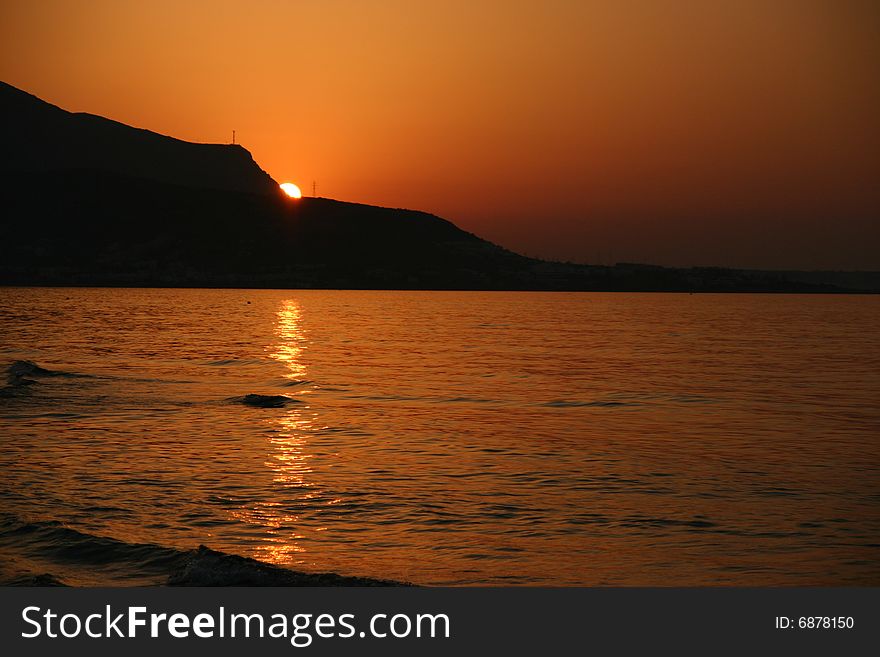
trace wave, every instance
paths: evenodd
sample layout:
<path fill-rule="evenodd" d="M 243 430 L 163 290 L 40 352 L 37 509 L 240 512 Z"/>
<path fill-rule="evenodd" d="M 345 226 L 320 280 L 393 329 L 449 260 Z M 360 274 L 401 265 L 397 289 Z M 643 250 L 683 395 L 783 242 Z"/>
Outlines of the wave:
<path fill-rule="evenodd" d="M 636 407 L 659 403 L 663 404 L 667 403 L 678 404 L 717 403 L 718 400 L 700 395 L 683 393 L 685 394 L 629 395 L 610 395 L 618 398 L 594 400 L 588 401 L 559 399 L 539 404 L 539 406 L 561 408 L 586 407 L 605 407 L 609 408 L 622 407 Z"/>
<path fill-rule="evenodd" d="M 311 380 L 304 379 L 300 380 L 289 380 L 279 384 L 282 387 L 297 387 L 307 385 L 313 383 Z"/>
<path fill-rule="evenodd" d="M 280 408 L 292 404 L 303 403 L 299 400 L 283 395 L 265 395 L 252 393 L 243 396 L 233 397 L 226 400 L 231 403 L 236 403 L 248 406 L 260 408 Z"/>
<path fill-rule="evenodd" d="M 233 365 L 258 365 L 266 361 L 263 359 L 233 359 L 221 359 L 207 362 L 206 365 L 214 367 L 223 367 Z"/>
<path fill-rule="evenodd" d="M 6 562 L 25 564 L 25 572 L 7 576 L 2 584 L 8 585 L 21 584 L 39 585 L 39 581 L 27 581 L 43 578 L 65 585 L 69 580 L 91 583 L 103 577 L 116 582 L 131 580 L 161 583 L 166 574 L 182 565 L 182 555 L 179 550 L 148 544 L 129 543 L 112 538 L 94 535 L 68 527 L 58 520 L 38 521 L 27 521 L 14 516 L 4 516 L 0 521 L 0 554 Z M 58 572 L 48 573 L 41 570 L 47 566 Z"/>
<path fill-rule="evenodd" d="M 18 360 L 11 363 L 6 369 L 7 381 L 7 386 L 11 388 L 16 388 L 33 385 L 38 383 L 37 379 L 56 377 L 79 378 L 92 378 L 90 375 L 74 373 L 65 371 L 51 370 L 42 367 L 32 361 L 22 360 Z"/>
<path fill-rule="evenodd" d="M 43 368 L 33 362 L 24 360 L 14 361 L 6 370 L 7 378 L 7 383 L 10 388 L 15 388 L 37 384 L 35 379 L 56 376 L 64 376 L 67 374 L 62 372 L 57 372 Z"/>
<path fill-rule="evenodd" d="M 27 574 L 19 575 L 10 578 L 5 581 L 0 581 L 0 585 L 4 586 L 21 587 L 64 587 L 68 585 L 50 573 L 33 574 Z"/>
<path fill-rule="evenodd" d="M 561 400 L 555 400 L 540 404 L 541 406 L 559 408 L 584 407 L 603 407 L 612 408 L 616 407 L 637 406 L 642 405 L 637 402 L 605 401 L 583 401 Z"/>
<path fill-rule="evenodd" d="M 146 383 L 193 383 L 189 380 L 164 379 L 135 377 L 116 375 L 99 375 L 57 370 L 49 370 L 31 361 L 23 360 L 16 360 L 6 368 L 7 381 L 10 385 L 21 384 L 27 385 L 37 383 L 34 379 L 56 377 L 113 381 L 128 381 Z"/>
<path fill-rule="evenodd" d="M 28 376 L 35 377 L 63 376 L 67 373 L 54 371 L 43 368 L 31 361 L 20 360 L 12 363 L 7 369 L 7 375 L 10 379 L 15 378 L 19 378 Z"/>
<path fill-rule="evenodd" d="M 56 376 L 67 376 L 67 373 L 57 372 L 43 368 L 33 362 L 24 360 L 16 360 L 6 368 L 6 385 L 0 388 L 0 398 L 9 398 L 21 395 L 27 392 L 29 387 L 38 384 L 37 379 L 42 378 Z"/>
<path fill-rule="evenodd" d="M 104 586 L 147 582 L 155 585 L 188 586 L 404 586 L 408 584 L 387 580 L 339 575 L 334 573 L 306 573 L 211 549 L 203 545 L 187 550 L 146 543 L 131 543 L 108 537 L 95 535 L 69 527 L 58 521 L 26 521 L 14 516 L 0 517 L 0 561 L 28 564 L 24 572 L 6 573 L 0 580 L 1 586 L 62 586 L 84 582 Z M 56 572 L 40 572 L 46 565 Z"/>
<path fill-rule="evenodd" d="M 168 584 L 174 586 L 406 586 L 406 584 L 394 581 L 360 577 L 345 576 L 334 573 L 306 573 L 287 569 L 248 558 L 215 551 L 202 545 L 189 553 L 182 567 L 169 576 Z"/>

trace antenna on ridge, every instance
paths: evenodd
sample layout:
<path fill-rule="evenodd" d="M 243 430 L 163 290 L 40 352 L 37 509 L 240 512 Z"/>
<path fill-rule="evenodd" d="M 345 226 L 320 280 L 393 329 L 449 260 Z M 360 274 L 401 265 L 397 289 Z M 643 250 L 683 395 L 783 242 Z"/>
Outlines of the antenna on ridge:
<path fill-rule="evenodd" d="M 233 128 L 232 133 L 232 144 L 234 145 L 236 142 L 236 138 L 235 136 L 236 132 Z"/>
<path fill-rule="evenodd" d="M 313 191 L 312 197 L 317 197 L 316 192 L 316 181 L 313 180 L 313 186 L 312 184 Z"/>

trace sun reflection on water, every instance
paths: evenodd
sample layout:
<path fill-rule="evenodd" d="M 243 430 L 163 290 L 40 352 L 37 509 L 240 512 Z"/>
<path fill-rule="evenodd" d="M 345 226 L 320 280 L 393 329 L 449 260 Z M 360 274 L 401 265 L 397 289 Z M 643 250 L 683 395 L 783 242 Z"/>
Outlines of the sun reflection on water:
<path fill-rule="evenodd" d="M 301 520 L 296 508 L 321 494 L 311 477 L 312 469 L 310 462 L 314 455 L 309 449 L 309 436 L 315 420 L 315 414 L 306 403 L 288 405 L 282 413 L 266 419 L 271 426 L 268 441 L 269 450 L 265 464 L 271 474 L 272 484 L 271 498 L 256 504 L 250 509 L 249 520 L 268 528 L 264 543 L 257 548 L 254 557 L 267 562 L 289 564 L 302 563 L 305 549 L 301 542 L 305 537 L 297 528 Z M 297 300 L 285 300 L 277 312 L 275 329 L 276 341 L 271 347 L 271 356 L 286 365 L 285 378 L 293 382 L 305 381 L 306 369 L 301 357 L 307 340 L 301 324 L 301 309 Z M 306 396 L 308 389 L 299 390 L 299 396 Z"/>
<path fill-rule="evenodd" d="M 285 300 L 282 304 L 277 314 L 277 322 L 275 331 L 278 341 L 274 346 L 275 351 L 270 355 L 274 358 L 284 363 L 289 370 L 285 375 L 286 379 L 299 380 L 305 376 L 306 368 L 301 359 L 303 349 L 306 339 L 301 326 L 301 311 L 299 303 L 295 300 Z"/>

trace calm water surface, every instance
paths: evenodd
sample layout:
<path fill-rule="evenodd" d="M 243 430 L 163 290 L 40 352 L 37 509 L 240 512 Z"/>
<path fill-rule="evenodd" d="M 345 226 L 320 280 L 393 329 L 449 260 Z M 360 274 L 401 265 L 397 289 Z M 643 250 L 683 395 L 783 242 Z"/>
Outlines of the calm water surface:
<path fill-rule="evenodd" d="M 294 568 L 397 579 L 426 584 L 531 585 L 880 584 L 880 297 L 858 296 L 612 294 L 0 288 L 0 365 L 27 360 L 61 375 L 28 377 L 34 384 L 9 383 L 0 393 L 0 575 L 50 572 L 69 583 L 129 584 L 154 581 L 136 558 L 118 559 L 119 546 L 148 544 L 181 550 L 201 545 Z"/>

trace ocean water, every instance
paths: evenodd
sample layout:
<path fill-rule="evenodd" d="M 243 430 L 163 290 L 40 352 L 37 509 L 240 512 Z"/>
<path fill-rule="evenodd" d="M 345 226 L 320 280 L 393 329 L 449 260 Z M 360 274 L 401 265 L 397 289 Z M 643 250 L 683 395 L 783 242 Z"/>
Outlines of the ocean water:
<path fill-rule="evenodd" d="M 880 297 L 848 296 L 4 288 L 0 290 L 0 363 L 8 376 L 0 392 L 0 575 L 6 584 L 40 575 L 69 584 L 161 584 L 198 545 L 300 571 L 337 573 L 438 585 L 880 585 Z"/>

